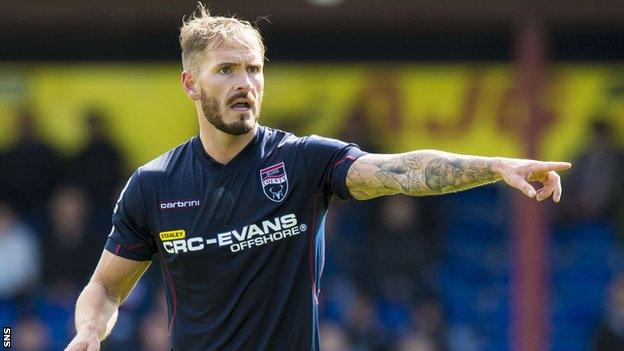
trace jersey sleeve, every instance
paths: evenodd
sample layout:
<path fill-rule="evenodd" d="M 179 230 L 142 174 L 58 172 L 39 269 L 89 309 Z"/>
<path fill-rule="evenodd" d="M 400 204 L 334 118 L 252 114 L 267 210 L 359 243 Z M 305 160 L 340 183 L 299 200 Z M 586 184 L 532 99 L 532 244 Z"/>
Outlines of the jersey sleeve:
<path fill-rule="evenodd" d="M 325 193 L 329 199 L 336 198 L 343 200 L 348 200 L 353 198 L 346 186 L 346 175 L 352 163 L 358 158 L 366 153 L 359 149 L 358 145 L 346 143 L 342 141 L 313 135 L 305 139 L 303 149 L 305 154 L 306 162 L 306 172 L 314 181 L 317 187 L 317 192 L 321 191 Z"/>
<path fill-rule="evenodd" d="M 105 249 L 118 256 L 137 261 L 146 261 L 151 260 L 153 256 L 157 251 L 155 240 L 148 227 L 148 218 L 139 177 L 140 174 L 138 170 L 131 177 L 122 191 L 117 203 L 113 211 L 112 220 L 112 228 L 105 246 Z"/>

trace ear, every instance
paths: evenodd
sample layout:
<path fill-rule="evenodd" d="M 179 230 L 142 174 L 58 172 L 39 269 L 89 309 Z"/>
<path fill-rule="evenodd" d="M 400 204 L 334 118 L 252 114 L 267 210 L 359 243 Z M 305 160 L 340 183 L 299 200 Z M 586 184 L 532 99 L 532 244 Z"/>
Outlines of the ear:
<path fill-rule="evenodd" d="M 190 72 L 185 70 L 181 74 L 181 79 L 184 91 L 189 98 L 195 101 L 200 100 L 200 93 L 198 85 L 195 80 L 194 76 Z"/>

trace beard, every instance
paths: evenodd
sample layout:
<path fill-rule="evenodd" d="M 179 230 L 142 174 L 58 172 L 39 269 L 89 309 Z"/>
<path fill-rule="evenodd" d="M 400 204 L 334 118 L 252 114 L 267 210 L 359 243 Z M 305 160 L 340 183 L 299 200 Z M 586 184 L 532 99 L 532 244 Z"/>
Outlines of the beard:
<path fill-rule="evenodd" d="M 202 89 L 201 92 L 201 107 L 207 121 L 217 129 L 227 134 L 234 135 L 241 135 L 246 134 L 252 131 L 257 121 L 257 116 L 253 116 L 248 119 L 242 117 L 237 121 L 228 124 L 224 121 L 223 116 L 219 107 L 219 102 L 217 98 L 210 96 Z M 258 113 L 260 109 L 260 101 L 258 101 L 256 106 L 257 106 Z"/>

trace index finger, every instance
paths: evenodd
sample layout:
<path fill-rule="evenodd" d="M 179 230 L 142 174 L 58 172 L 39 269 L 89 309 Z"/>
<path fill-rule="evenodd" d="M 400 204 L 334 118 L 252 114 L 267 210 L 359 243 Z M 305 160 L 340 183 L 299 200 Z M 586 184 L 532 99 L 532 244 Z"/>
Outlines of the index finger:
<path fill-rule="evenodd" d="M 567 162 L 541 162 L 534 164 L 532 167 L 533 172 L 537 172 L 541 173 L 551 171 L 562 171 L 571 168 L 571 163 Z"/>

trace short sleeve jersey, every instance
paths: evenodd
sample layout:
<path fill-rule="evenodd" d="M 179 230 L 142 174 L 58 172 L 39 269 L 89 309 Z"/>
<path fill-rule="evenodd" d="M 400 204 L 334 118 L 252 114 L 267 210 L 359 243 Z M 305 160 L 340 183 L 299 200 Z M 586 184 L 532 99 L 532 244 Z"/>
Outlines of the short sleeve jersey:
<path fill-rule="evenodd" d="M 113 226 L 105 248 L 116 255 L 133 260 L 146 261 L 157 255 L 162 271 L 168 306 L 170 340 L 174 350 L 318 350 L 318 292 L 324 257 L 324 220 L 330 201 L 334 198 L 346 200 L 351 198 L 345 183 L 348 167 L 364 153 L 355 145 L 317 136 L 301 137 L 259 125 L 252 141 L 226 165 L 218 164 L 206 153 L 198 136 L 141 167 L 133 174 L 122 192 L 113 214 Z"/>

